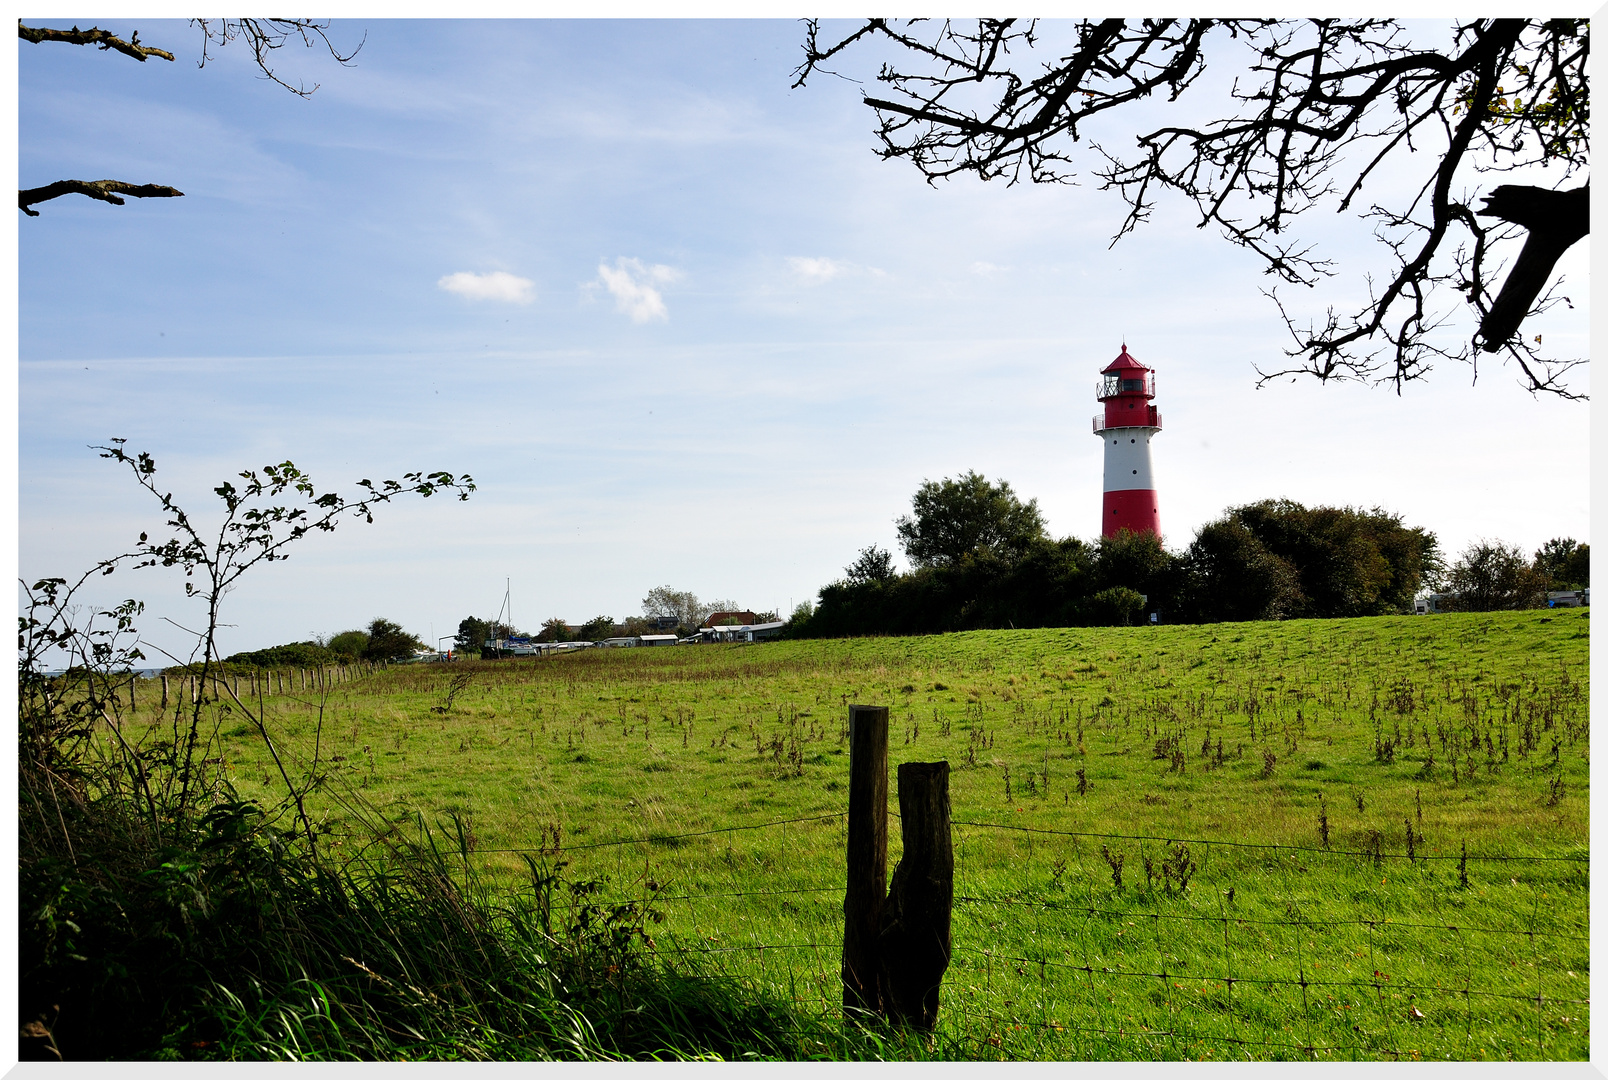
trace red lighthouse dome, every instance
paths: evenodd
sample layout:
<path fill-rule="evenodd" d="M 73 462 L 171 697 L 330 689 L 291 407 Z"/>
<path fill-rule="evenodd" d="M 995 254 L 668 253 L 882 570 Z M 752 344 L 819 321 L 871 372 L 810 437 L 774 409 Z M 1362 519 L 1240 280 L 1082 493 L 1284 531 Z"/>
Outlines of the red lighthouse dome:
<path fill-rule="evenodd" d="M 1161 428 L 1161 414 L 1150 401 L 1155 395 L 1154 372 L 1130 355 L 1124 343 L 1118 357 L 1102 370 L 1095 397 L 1105 405 L 1103 414 L 1094 418 L 1093 431 L 1106 443 L 1102 511 L 1102 536 L 1114 536 L 1121 531 L 1160 533 L 1159 510 L 1150 463 L 1150 441 Z"/>

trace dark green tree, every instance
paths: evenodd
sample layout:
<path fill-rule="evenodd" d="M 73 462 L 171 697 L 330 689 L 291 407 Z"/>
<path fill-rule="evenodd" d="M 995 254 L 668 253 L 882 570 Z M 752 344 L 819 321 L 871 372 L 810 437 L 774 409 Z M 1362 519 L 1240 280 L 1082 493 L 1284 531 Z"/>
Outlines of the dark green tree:
<path fill-rule="evenodd" d="M 368 642 L 363 652 L 363 658 L 372 661 L 396 661 L 410 658 L 425 645 L 416 636 L 405 631 L 400 625 L 382 618 L 375 618 L 367 628 Z"/>
<path fill-rule="evenodd" d="M 494 627 L 492 623 L 470 616 L 461 620 L 454 639 L 455 649 L 473 655 L 477 654 L 486 641 L 494 638 Z"/>
<path fill-rule="evenodd" d="M 601 615 L 589 620 L 580 627 L 580 639 L 590 641 L 602 640 L 614 635 L 615 623 L 611 616 Z"/>
<path fill-rule="evenodd" d="M 1581 544 L 1570 538 L 1555 538 L 1548 541 L 1535 553 L 1533 567 L 1547 579 L 1547 589 L 1556 590 L 1589 588 L 1589 544 Z"/>
<path fill-rule="evenodd" d="M 1538 606 L 1543 602 L 1547 583 L 1543 574 L 1534 568 L 1518 547 L 1501 542 L 1482 540 L 1469 545 L 1450 569 L 1447 583 L 1452 596 L 1449 606 L 1458 611 L 1481 612 L 1530 608 Z"/>
<path fill-rule="evenodd" d="M 1433 583 L 1440 570 L 1439 543 L 1432 532 L 1403 524 L 1400 517 L 1377 508 L 1366 511 L 1349 507 L 1307 507 L 1291 500 L 1267 500 L 1231 509 L 1224 518 L 1244 526 L 1266 551 L 1293 567 L 1298 579 L 1298 594 L 1286 594 L 1295 602 L 1283 612 L 1290 617 L 1350 617 L 1411 612 L 1412 599 L 1423 585 Z"/>
<path fill-rule="evenodd" d="M 369 635 L 366 630 L 354 629 L 335 634 L 324 645 L 332 654 L 341 658 L 341 662 L 349 662 L 363 656 L 369 645 Z"/>
<path fill-rule="evenodd" d="M 856 560 L 846 568 L 846 581 L 857 584 L 875 581 L 889 581 L 895 576 L 893 557 L 890 552 L 874 544 L 861 550 Z"/>
<path fill-rule="evenodd" d="M 575 639 L 568 629 L 568 625 L 562 618 L 554 617 L 544 621 L 541 630 L 536 637 L 536 641 L 547 643 L 571 641 Z"/>
<path fill-rule="evenodd" d="M 1109 626 L 1130 626 L 1140 622 L 1147 604 L 1147 597 L 1134 589 L 1118 586 L 1101 590 L 1089 598 L 1085 606 L 1086 622 L 1092 625 Z"/>
<path fill-rule="evenodd" d="M 341 655 L 314 641 L 306 641 L 275 646 L 264 649 L 238 653 L 225 658 L 225 664 L 243 664 L 267 668 L 292 667 L 314 667 L 341 662 Z"/>
<path fill-rule="evenodd" d="M 897 535 L 908 559 L 916 568 L 952 566 L 965 558 L 988 554 L 1007 561 L 1023 556 L 1035 542 L 1047 539 L 1044 524 L 1036 499 L 1021 503 L 1007 481 L 993 482 L 970 470 L 958 478 L 923 482 L 912 499 L 913 515 L 901 517 L 896 522 Z"/>
<path fill-rule="evenodd" d="M 1242 522 L 1227 517 L 1202 527 L 1180 561 L 1181 592 L 1177 617 L 1180 621 L 1201 622 L 1239 621 L 1283 618 L 1302 607 L 1298 575 L 1293 565 L 1269 551 Z"/>
<path fill-rule="evenodd" d="M 1174 588 L 1174 556 L 1165 550 L 1156 534 L 1150 531 L 1132 532 L 1125 529 L 1112 536 L 1102 536 L 1093 550 L 1091 591 L 1098 592 L 1120 588 L 1129 589 L 1146 597 L 1144 606 L 1151 610 L 1171 607 Z"/>

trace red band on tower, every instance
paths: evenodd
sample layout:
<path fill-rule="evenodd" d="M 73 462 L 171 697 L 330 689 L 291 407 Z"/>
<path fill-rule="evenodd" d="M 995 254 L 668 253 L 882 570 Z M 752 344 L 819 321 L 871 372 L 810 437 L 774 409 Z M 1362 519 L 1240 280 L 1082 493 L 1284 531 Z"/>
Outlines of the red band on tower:
<path fill-rule="evenodd" d="M 1102 536 L 1113 536 L 1125 529 L 1133 533 L 1149 531 L 1160 537 L 1159 507 L 1151 469 L 1149 442 L 1162 427 L 1160 412 L 1150 403 L 1155 394 L 1154 372 L 1131 357 L 1124 344 L 1120 355 L 1103 370 L 1096 397 L 1105 407 L 1103 415 L 1094 418 L 1093 431 L 1105 444 L 1102 520 Z"/>

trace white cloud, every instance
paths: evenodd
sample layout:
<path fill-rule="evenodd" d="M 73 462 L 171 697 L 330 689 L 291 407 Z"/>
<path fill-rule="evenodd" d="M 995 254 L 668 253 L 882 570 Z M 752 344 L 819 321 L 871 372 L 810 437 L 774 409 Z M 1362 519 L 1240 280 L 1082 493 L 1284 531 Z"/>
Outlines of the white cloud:
<path fill-rule="evenodd" d="M 488 300 L 528 305 L 534 298 L 534 282 L 502 271 L 484 273 L 458 272 L 444 276 L 437 281 L 438 287 L 446 291 L 456 293 L 472 300 Z"/>
<path fill-rule="evenodd" d="M 843 262 L 823 257 L 808 257 L 792 256 L 787 259 L 788 264 L 795 273 L 811 282 L 825 282 L 846 271 L 850 266 Z"/>
<path fill-rule="evenodd" d="M 840 276 L 869 276 L 875 278 L 887 278 L 886 272 L 879 268 L 861 265 L 850 261 L 821 257 L 789 256 L 786 261 L 793 273 L 810 285 L 821 284 Z"/>
<path fill-rule="evenodd" d="M 668 319 L 668 312 L 661 294 L 655 286 L 678 280 L 682 275 L 681 270 L 661 264 L 645 265 L 637 258 L 618 257 L 613 268 L 602 262 L 597 270 L 602 283 L 615 298 L 617 308 L 638 323 Z"/>
<path fill-rule="evenodd" d="M 971 272 L 980 276 L 988 276 L 1005 271 L 1008 267 L 1004 267 L 985 261 L 977 261 L 972 264 L 970 268 Z"/>

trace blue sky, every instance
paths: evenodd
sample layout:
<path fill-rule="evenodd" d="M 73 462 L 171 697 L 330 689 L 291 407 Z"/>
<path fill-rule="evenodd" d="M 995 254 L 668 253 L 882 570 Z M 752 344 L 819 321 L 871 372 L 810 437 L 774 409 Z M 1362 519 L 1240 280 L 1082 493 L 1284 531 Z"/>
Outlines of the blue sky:
<path fill-rule="evenodd" d="M 1535 547 L 1553 535 L 1589 540 L 1589 406 L 1529 397 L 1497 362 L 1472 373 L 1450 364 L 1404 391 L 1299 381 L 1255 388 L 1254 364 L 1275 364 L 1288 341 L 1255 263 L 1166 202 L 1138 233 L 1108 247 L 1123 206 L 1085 174 L 1077 187 L 925 182 L 905 163 L 879 162 L 857 84 L 829 77 L 789 89 L 804 34 L 798 22 L 337 21 L 337 42 L 367 41 L 350 68 L 286 47 L 281 72 L 322 86 L 308 101 L 259 79 L 237 42 L 198 69 L 199 34 L 180 20 L 101 24 L 177 53 L 176 64 L 20 42 L 18 148 L 21 184 L 108 177 L 177 186 L 186 197 L 112 207 L 71 196 L 18 223 L 19 574 L 68 574 L 122 548 L 157 521 L 156 509 L 86 446 L 119 436 L 156 457 L 165 486 L 194 507 L 237 470 L 290 458 L 328 487 L 425 468 L 472 473 L 480 489 L 465 505 L 438 499 L 383 508 L 374 522 L 307 539 L 288 561 L 254 572 L 226 602 L 225 652 L 340 631 L 383 615 L 426 637 L 498 608 L 508 581 L 517 623 L 636 614 L 648 589 L 665 584 L 764 611 L 807 600 L 871 542 L 896 550 L 893 526 L 920 481 L 975 469 L 1039 500 L 1053 534 L 1092 537 L 1099 528 L 1101 442 L 1090 434 L 1095 376 L 1123 345 L 1156 370 L 1165 428 L 1152 448 L 1166 542 L 1179 548 L 1226 507 L 1266 497 L 1385 508 L 1436 532 L 1450 554 L 1481 537 Z M 1303 222 L 1340 263 L 1343 275 L 1320 292 L 1292 297 L 1305 315 L 1357 294 L 1377 248 L 1353 217 Z M 175 578 L 145 570 L 104 580 L 105 599 L 144 598 L 148 638 L 176 652 L 192 605 Z M 1582 244 L 1563 263 L 1576 304 L 1533 325 L 1561 355 L 1586 355 L 1588 253 Z M 862 79 L 876 70 L 869 52 L 843 67 Z"/>

